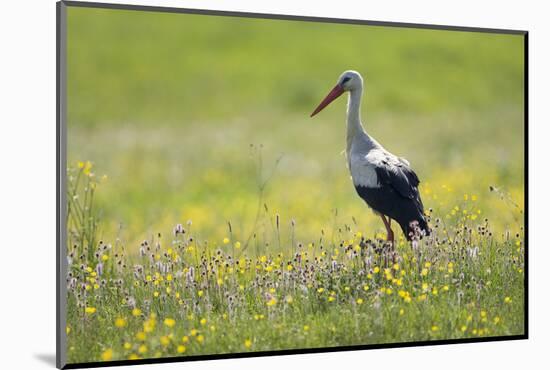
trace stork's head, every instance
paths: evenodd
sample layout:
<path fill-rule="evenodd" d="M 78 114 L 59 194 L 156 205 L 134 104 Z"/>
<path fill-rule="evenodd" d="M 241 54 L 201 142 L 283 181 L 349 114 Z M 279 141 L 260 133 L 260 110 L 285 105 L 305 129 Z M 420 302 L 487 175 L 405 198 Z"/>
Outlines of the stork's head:
<path fill-rule="evenodd" d="M 327 106 L 333 101 L 347 91 L 352 91 L 361 88 L 363 85 L 363 80 L 361 76 L 358 72 L 351 70 L 346 71 L 340 76 L 336 85 L 323 100 L 319 105 L 313 112 L 310 117 L 312 117 L 318 113 Z"/>

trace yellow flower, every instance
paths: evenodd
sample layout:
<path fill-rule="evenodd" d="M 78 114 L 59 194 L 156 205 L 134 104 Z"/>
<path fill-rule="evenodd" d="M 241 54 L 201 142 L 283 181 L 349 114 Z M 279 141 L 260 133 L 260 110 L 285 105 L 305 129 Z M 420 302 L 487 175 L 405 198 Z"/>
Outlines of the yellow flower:
<path fill-rule="evenodd" d="M 136 354 L 132 353 L 134 354 L 130 354 L 128 358 L 128 360 L 137 360 L 141 358 Z"/>
<path fill-rule="evenodd" d="M 439 327 L 437 325 L 434 325 L 431 327 L 431 331 L 435 332 L 439 330 Z"/>
<path fill-rule="evenodd" d="M 143 324 L 144 331 L 147 333 L 151 332 L 154 330 L 156 323 L 154 319 L 153 318 L 149 318 L 151 319 L 146 320 Z"/>
<path fill-rule="evenodd" d="M 241 243 L 238 241 L 234 243 L 234 247 L 237 249 L 240 249 L 241 247 Z"/>
<path fill-rule="evenodd" d="M 223 239 L 223 244 L 228 244 L 230 241 L 230 239 L 226 237 Z"/>
<path fill-rule="evenodd" d="M 104 261 L 107 261 L 109 258 L 109 256 L 107 255 L 102 255 L 101 259 Z"/>
<path fill-rule="evenodd" d="M 506 298 L 505 296 L 504 302 L 507 303 L 511 303 L 512 300 L 511 297 L 507 296 Z"/>
<path fill-rule="evenodd" d="M 91 170 L 93 166 L 91 162 L 90 161 L 86 161 L 83 167 L 83 173 L 88 176 L 92 175 L 91 174 Z M 82 168 L 81 166 L 80 168 Z M 80 164 L 79 165 L 80 167 Z"/>
<path fill-rule="evenodd" d="M 289 264 L 288 266 L 287 264 L 287 271 L 292 271 L 293 270 L 293 266 Z"/>
<path fill-rule="evenodd" d="M 125 318 L 119 317 L 115 319 L 115 326 L 119 328 L 122 328 L 126 326 L 127 324 L 127 322 Z"/>
<path fill-rule="evenodd" d="M 158 297 L 159 296 L 159 292 L 157 291 L 156 291 L 153 293 L 154 297 Z"/>
<path fill-rule="evenodd" d="M 358 298 L 356 301 L 356 303 L 360 305 L 364 303 L 362 302 L 364 302 L 362 298 Z"/>
<path fill-rule="evenodd" d="M 144 341 L 146 338 L 146 336 L 145 332 L 141 331 L 137 333 L 136 334 L 136 338 L 141 341 Z"/>
<path fill-rule="evenodd" d="M 364 291 L 368 291 L 369 290 L 369 286 L 368 285 L 364 285 L 363 288 Z"/>
<path fill-rule="evenodd" d="M 66 326 L 66 334 L 68 335 L 69 334 L 71 330 L 69 326 Z"/>
<path fill-rule="evenodd" d="M 197 294 L 198 294 L 199 297 L 202 297 L 204 294 L 205 293 L 201 290 L 199 290 Z"/>
<path fill-rule="evenodd" d="M 250 348 L 252 345 L 252 341 L 250 339 L 246 339 L 244 342 L 244 346 L 247 348 Z"/>
<path fill-rule="evenodd" d="M 375 274 L 379 273 L 380 269 L 377 265 L 373 270 L 373 274 L 374 272 Z"/>
<path fill-rule="evenodd" d="M 464 332 L 467 330 L 467 326 L 466 325 L 462 325 L 460 329 L 463 333 Z"/>
<path fill-rule="evenodd" d="M 308 325 L 304 325 L 303 330 L 305 331 L 309 331 L 310 327 Z"/>
<path fill-rule="evenodd" d="M 204 336 L 202 335 L 198 335 L 197 338 L 196 338 L 199 343 L 203 343 L 204 339 Z"/>
<path fill-rule="evenodd" d="M 192 336 L 196 336 L 198 332 L 198 330 L 194 329 L 193 328 L 190 332 L 191 337 Z"/>
<path fill-rule="evenodd" d="M 103 361 L 110 361 L 112 359 L 113 355 L 113 353 L 112 349 L 109 348 L 102 353 L 101 357 Z"/>
<path fill-rule="evenodd" d="M 132 311 L 132 315 L 135 316 L 140 316 L 142 312 L 139 308 L 134 308 Z"/>
<path fill-rule="evenodd" d="M 85 313 L 90 315 L 95 313 L 96 312 L 96 308 L 94 307 L 86 307 L 85 309 Z"/>
<path fill-rule="evenodd" d="M 205 325 L 207 323 L 207 319 L 206 318 L 202 318 L 200 321 L 201 326 L 202 325 Z"/>
<path fill-rule="evenodd" d="M 399 312 L 399 315 L 404 315 L 404 309 L 401 308 Z"/>
<path fill-rule="evenodd" d="M 183 345 L 178 345 L 177 349 L 177 353 L 184 353 L 186 351 L 186 347 Z"/>
<path fill-rule="evenodd" d="M 125 350 L 126 349 L 127 350 L 131 349 L 132 346 L 131 343 L 127 342 L 125 342 L 123 346 Z"/>
<path fill-rule="evenodd" d="M 289 295 L 290 296 L 286 296 L 286 301 L 288 304 L 292 304 L 293 302 L 293 297 Z"/>
<path fill-rule="evenodd" d="M 324 288 L 322 287 L 320 288 L 318 288 L 317 291 L 319 293 L 323 293 L 324 292 Z"/>
<path fill-rule="evenodd" d="M 176 321 L 174 319 L 170 318 L 165 318 L 164 322 L 164 326 L 165 325 L 171 328 L 176 324 Z"/>
<path fill-rule="evenodd" d="M 169 345 L 170 343 L 170 339 L 166 336 L 162 336 L 161 335 L 160 340 L 161 345 L 165 346 L 165 347 Z"/>
<path fill-rule="evenodd" d="M 147 352 L 147 350 L 148 350 L 146 345 L 143 344 L 138 348 L 138 352 L 141 354 L 143 354 Z"/>
<path fill-rule="evenodd" d="M 189 339 L 189 337 L 187 336 L 183 336 L 182 338 L 182 342 L 184 343 L 188 343 Z"/>
<path fill-rule="evenodd" d="M 277 302 L 276 298 L 272 297 L 267 303 L 268 306 L 274 306 Z"/>

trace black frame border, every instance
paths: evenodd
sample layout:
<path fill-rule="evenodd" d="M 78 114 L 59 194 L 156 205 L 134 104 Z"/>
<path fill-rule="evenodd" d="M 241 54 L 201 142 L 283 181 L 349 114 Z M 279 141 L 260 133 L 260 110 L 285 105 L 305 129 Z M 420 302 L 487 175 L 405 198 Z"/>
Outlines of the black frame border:
<path fill-rule="evenodd" d="M 528 88 L 529 84 L 528 31 L 522 30 L 486 28 L 379 21 L 261 13 L 184 8 L 62 0 L 56 3 L 56 178 L 56 200 L 57 204 L 56 215 L 56 339 L 56 367 L 60 369 L 71 369 L 182 362 L 243 358 L 351 351 L 374 349 L 398 348 L 520 340 L 529 339 L 529 286 L 528 282 L 529 270 L 528 196 L 529 182 L 528 172 L 529 145 L 529 111 Z M 299 21 L 422 29 L 519 35 L 524 36 L 524 212 L 525 258 L 524 267 L 524 334 L 520 335 L 404 342 L 356 345 L 352 346 L 326 347 L 250 352 L 171 357 L 131 360 L 102 361 L 81 363 L 66 363 L 65 304 L 66 289 L 63 278 L 66 272 L 66 259 L 64 255 L 64 212 L 66 201 L 65 196 L 66 138 L 66 11 L 67 7 L 75 7 L 187 14 L 264 19 Z"/>

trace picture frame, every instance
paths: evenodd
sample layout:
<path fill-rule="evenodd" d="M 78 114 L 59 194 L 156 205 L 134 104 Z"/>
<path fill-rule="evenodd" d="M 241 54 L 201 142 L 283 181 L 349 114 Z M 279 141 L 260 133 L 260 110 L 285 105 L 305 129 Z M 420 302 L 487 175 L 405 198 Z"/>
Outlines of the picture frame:
<path fill-rule="evenodd" d="M 525 31 L 414 24 L 360 20 L 337 19 L 310 17 L 189 9 L 67 1 L 57 3 L 57 179 L 57 315 L 56 320 L 57 326 L 57 368 L 72 368 L 172 362 L 263 356 L 341 351 L 433 345 L 524 339 L 528 338 L 528 178 L 528 88 L 527 84 L 528 68 L 528 32 Z M 78 100 L 68 100 L 68 81 L 71 72 L 68 68 L 68 49 L 67 40 L 68 34 L 67 11 L 73 9 L 96 9 L 108 12 L 127 11 L 148 14 L 159 14 L 213 16 L 222 18 L 301 22 L 312 22 L 318 24 L 382 27 L 397 30 L 403 29 L 464 32 L 497 35 L 510 35 L 522 38 L 522 69 L 518 71 L 523 88 L 516 94 L 521 94 L 521 109 L 523 141 L 519 144 L 523 149 L 523 193 L 521 211 L 523 231 L 521 238 L 521 266 L 523 279 L 522 316 L 516 318 L 523 323 L 523 332 L 518 334 L 420 340 L 356 344 L 350 345 L 326 346 L 248 351 L 246 343 L 238 350 L 221 353 L 175 355 L 158 357 L 148 356 L 137 359 L 122 358 L 101 360 L 97 355 L 95 360 L 80 362 L 68 362 L 68 337 L 71 333 L 67 324 L 68 286 L 67 276 L 69 272 L 68 259 L 68 228 L 67 169 L 69 165 L 68 143 L 71 128 L 68 124 L 69 105 Z M 502 198 L 507 197 L 506 193 L 498 194 Z"/>

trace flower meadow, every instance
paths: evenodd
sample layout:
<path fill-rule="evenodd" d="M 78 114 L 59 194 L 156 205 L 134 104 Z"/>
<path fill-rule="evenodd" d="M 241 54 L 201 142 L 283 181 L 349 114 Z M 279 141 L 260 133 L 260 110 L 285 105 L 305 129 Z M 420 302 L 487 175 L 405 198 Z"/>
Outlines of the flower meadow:
<path fill-rule="evenodd" d="M 107 177 L 95 176 L 92 162 L 80 162 L 68 169 L 67 262 L 67 350 L 69 363 L 282 350 L 452 339 L 519 335 L 524 333 L 524 267 L 525 241 L 522 223 L 515 227 L 496 227 L 478 206 L 480 196 L 449 191 L 446 196 L 456 201 L 445 210 L 426 209 L 433 233 L 427 237 L 416 236 L 408 243 L 402 234 L 392 248 L 377 230 L 365 230 L 355 223 L 335 222 L 304 241 L 298 236 L 299 224 L 293 219 L 285 220 L 261 201 L 257 212 L 269 227 L 260 229 L 258 221 L 250 234 L 234 231 L 235 225 L 228 221 L 223 237 L 201 238 L 201 225 L 187 219 L 169 229 L 145 232 L 139 245 L 126 245 L 121 237 L 100 239 L 101 213 L 94 205 L 94 198 Z M 507 210 L 519 220 L 523 217 L 522 207 L 512 202 L 503 190 L 492 186 L 490 192 L 507 204 Z M 434 189 L 427 185 L 422 190 L 424 196 L 433 198 Z"/>

